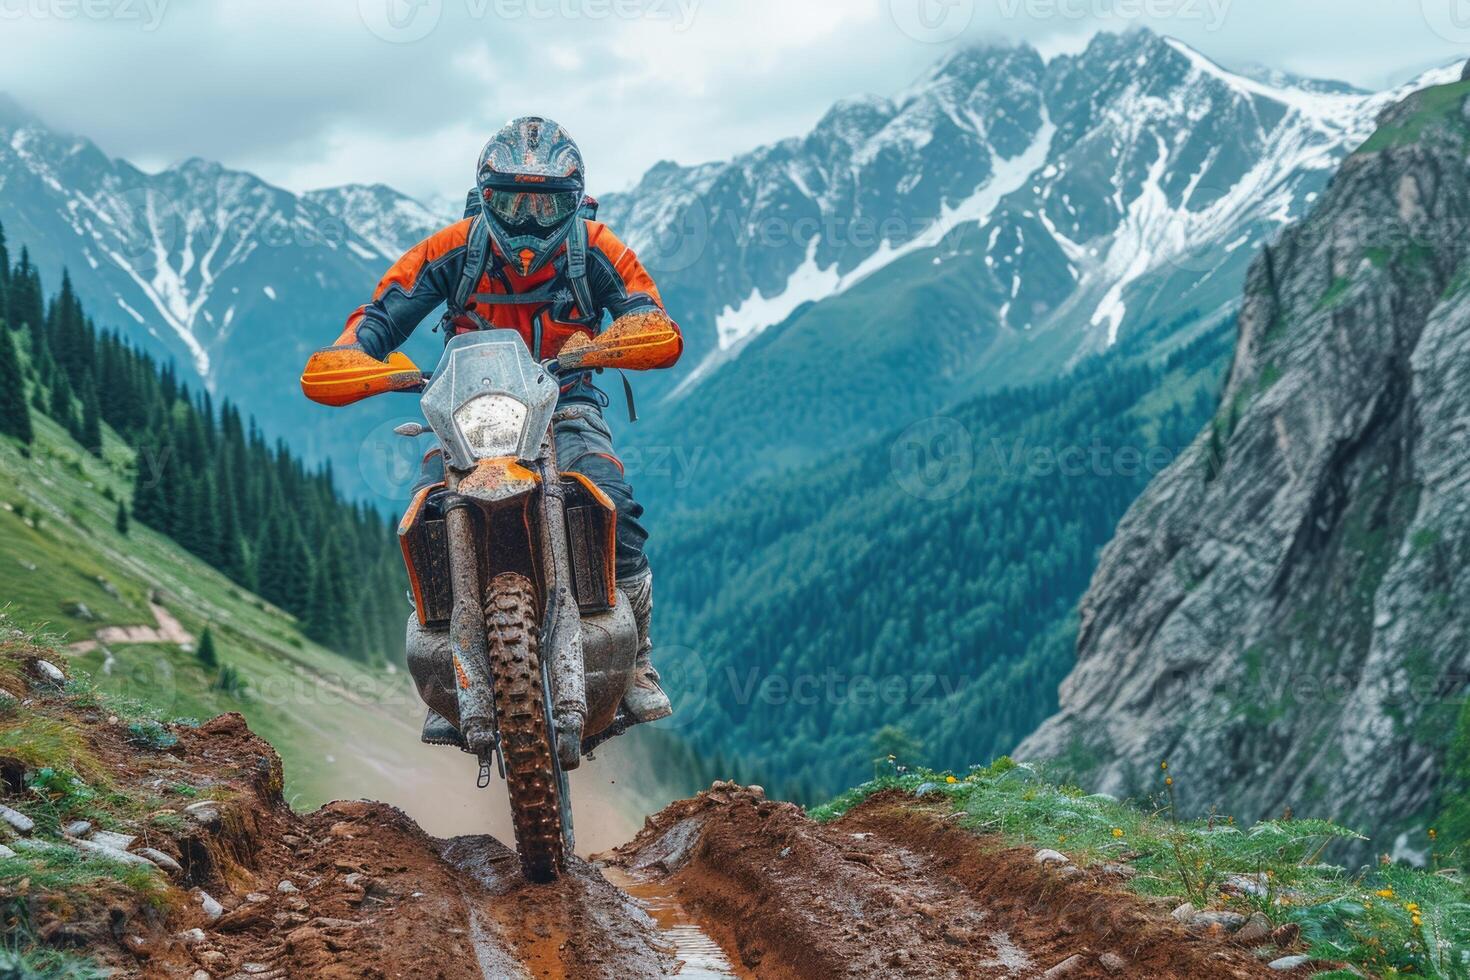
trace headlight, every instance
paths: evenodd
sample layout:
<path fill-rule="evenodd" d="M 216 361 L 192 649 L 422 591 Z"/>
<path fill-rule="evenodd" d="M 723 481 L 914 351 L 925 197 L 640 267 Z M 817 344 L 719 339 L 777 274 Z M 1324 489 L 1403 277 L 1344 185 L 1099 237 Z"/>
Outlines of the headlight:
<path fill-rule="evenodd" d="M 453 418 L 469 447 L 478 459 L 514 455 L 519 447 L 527 416 L 527 405 L 511 396 L 500 394 L 482 394 L 470 399 L 455 412 Z"/>

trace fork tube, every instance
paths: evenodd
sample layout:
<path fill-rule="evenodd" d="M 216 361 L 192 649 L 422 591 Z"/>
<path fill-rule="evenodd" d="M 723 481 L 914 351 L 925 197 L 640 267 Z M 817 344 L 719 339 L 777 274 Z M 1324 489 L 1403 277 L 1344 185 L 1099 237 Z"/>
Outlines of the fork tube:
<path fill-rule="evenodd" d="M 467 503 L 461 502 L 445 514 L 453 603 L 450 622 L 450 634 L 462 733 L 470 750 L 482 755 L 494 746 L 495 741 L 492 679 L 489 677 L 483 600 L 474 545 L 474 523 Z"/>
<path fill-rule="evenodd" d="M 541 544 L 548 571 L 550 595 L 546 605 L 552 617 L 548 625 L 550 668 L 554 697 L 554 707 L 558 729 L 562 731 L 574 729 L 580 734 L 586 718 L 585 669 L 579 606 L 571 589 L 572 577 L 568 552 L 565 519 L 565 501 L 553 445 L 549 445 L 540 467 L 542 488 Z"/>

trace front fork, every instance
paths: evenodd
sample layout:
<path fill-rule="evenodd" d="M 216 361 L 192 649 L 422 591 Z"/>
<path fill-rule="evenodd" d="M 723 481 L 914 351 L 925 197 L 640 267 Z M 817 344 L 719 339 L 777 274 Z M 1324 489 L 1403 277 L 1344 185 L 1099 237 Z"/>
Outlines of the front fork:
<path fill-rule="evenodd" d="M 546 570 L 547 589 L 542 657 L 548 672 L 557 739 L 557 753 L 563 770 L 578 768 L 587 709 L 585 683 L 585 666 L 580 609 L 571 588 L 572 574 L 567 542 L 564 492 L 556 459 L 554 439 L 549 437 L 539 469 L 542 493 L 541 547 Z"/>
<path fill-rule="evenodd" d="M 578 768 L 586 715 L 585 669 L 580 610 L 571 589 L 572 576 L 566 542 L 565 499 L 550 438 L 539 470 L 541 481 L 540 541 L 547 585 L 541 647 L 543 678 L 561 769 Z M 498 730 L 493 697 L 493 678 L 489 675 L 483 593 L 470 502 L 456 497 L 458 479 L 451 472 L 447 479 L 446 531 L 453 600 L 450 622 L 450 636 L 461 725 L 467 748 L 484 760 L 498 747 Z"/>
<path fill-rule="evenodd" d="M 489 673 L 484 602 L 475 545 L 474 525 L 468 500 L 456 499 L 452 486 L 445 518 L 453 603 L 449 631 L 459 711 L 461 733 L 469 750 L 485 761 L 490 753 L 498 748 L 499 737 L 493 697 L 493 679 Z M 450 474 L 450 484 L 458 483 Z"/>

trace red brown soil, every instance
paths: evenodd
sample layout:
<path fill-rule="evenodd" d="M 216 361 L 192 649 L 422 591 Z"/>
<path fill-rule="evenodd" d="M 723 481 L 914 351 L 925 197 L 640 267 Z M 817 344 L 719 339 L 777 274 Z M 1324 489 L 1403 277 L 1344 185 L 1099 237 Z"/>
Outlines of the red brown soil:
<path fill-rule="evenodd" d="M 964 977 L 1037 977 L 1076 955 L 1083 959 L 1064 974 L 1069 978 L 1130 976 L 1177 980 L 1284 977 L 1221 939 L 1189 933 L 1162 910 L 1092 874 L 1072 882 L 1036 864 L 1033 850 L 1001 847 L 950 824 L 939 811 L 896 793 L 877 795 L 830 825 L 814 824 L 794 805 L 766 800 L 760 792 L 719 783 L 715 789 L 671 806 L 651 820 L 635 840 L 606 858 L 632 874 L 665 879 L 685 906 L 707 921 L 724 925 L 730 947 L 763 978 L 855 976 Z M 1127 966 L 1114 974 L 1099 959 L 1107 952 L 1123 958 Z"/>
<path fill-rule="evenodd" d="M 641 902 L 608 881 L 596 865 L 574 860 L 560 881 L 543 887 L 523 882 L 515 854 L 490 837 L 431 838 L 396 808 L 365 802 L 334 803 L 309 814 L 296 814 L 283 802 L 281 762 L 236 714 L 222 716 L 198 728 L 174 727 L 178 745 L 163 753 L 130 745 L 125 725 L 37 685 L 21 710 L 40 713 L 78 730 L 103 771 L 94 776 L 130 796 L 161 798 L 166 805 L 120 829 L 173 857 L 184 869 L 162 906 L 151 907 L 121 885 L 103 884 L 86 894 L 46 895 L 25 881 L 0 883 L 0 899 L 25 906 L 35 937 L 48 945 L 77 947 L 124 977 L 297 978 L 635 978 L 673 976 L 681 968 L 670 936 L 646 911 L 650 901 L 666 925 L 670 908 L 719 942 L 739 975 L 781 978 L 1038 976 L 1076 955 L 1069 977 L 1244 978 L 1281 977 L 1223 939 L 1189 933 L 1162 910 L 1092 874 L 1071 881 L 1037 865 L 1031 851 L 1005 848 L 953 826 L 934 808 L 896 794 L 879 795 L 830 825 L 815 825 L 795 805 L 766 800 L 759 789 L 723 784 L 652 816 L 635 840 L 604 859 Z M 0 799 L 24 809 L 20 763 L 0 757 Z M 218 919 L 205 914 L 203 892 L 224 906 Z M 1119 974 L 1106 970 L 1104 953 L 1127 961 Z M 215 813 L 187 814 L 208 798 Z M 184 783 L 195 793 L 169 792 Z"/>

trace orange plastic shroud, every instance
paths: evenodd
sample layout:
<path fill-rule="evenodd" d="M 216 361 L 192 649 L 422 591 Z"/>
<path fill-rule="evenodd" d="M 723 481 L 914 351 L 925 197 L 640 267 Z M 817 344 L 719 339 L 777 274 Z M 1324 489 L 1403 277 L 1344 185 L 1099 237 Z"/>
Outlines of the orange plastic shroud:
<path fill-rule="evenodd" d="M 385 362 L 379 361 L 363 351 L 352 347 L 334 347 L 318 351 L 309 360 L 301 379 L 302 390 L 309 399 L 318 403 L 335 407 L 345 406 L 376 395 L 392 391 L 420 391 L 424 384 L 422 372 L 406 354 L 393 352 Z"/>

